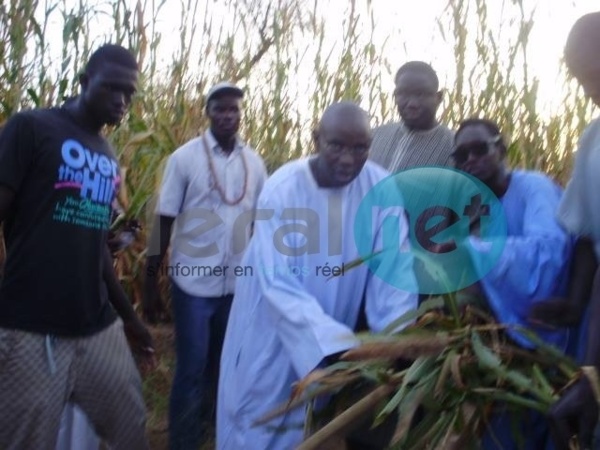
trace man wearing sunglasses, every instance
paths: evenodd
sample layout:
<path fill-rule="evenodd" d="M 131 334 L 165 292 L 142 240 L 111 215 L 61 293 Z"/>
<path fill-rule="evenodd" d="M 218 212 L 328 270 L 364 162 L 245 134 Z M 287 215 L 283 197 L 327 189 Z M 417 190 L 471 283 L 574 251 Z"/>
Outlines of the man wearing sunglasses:
<path fill-rule="evenodd" d="M 461 123 L 455 137 L 455 149 L 452 155 L 456 168 L 476 178 L 487 186 L 500 201 L 503 217 L 482 208 L 470 223 L 480 225 L 471 227 L 470 248 L 474 269 L 478 274 L 478 258 L 486 255 L 481 250 L 486 241 L 490 242 L 497 237 L 489 233 L 496 221 L 506 219 L 506 240 L 500 257 L 490 271 L 468 290 L 478 295 L 500 323 L 525 327 L 534 331 L 546 342 L 566 351 L 569 335 L 566 328 L 550 329 L 532 325 L 528 317 L 532 305 L 552 296 L 560 295 L 566 292 L 570 256 L 572 251 L 572 240 L 559 224 L 555 216 L 562 194 L 561 188 L 543 174 L 531 171 L 511 170 L 506 165 L 507 148 L 496 124 L 486 119 L 470 119 Z M 494 415 L 482 442 L 482 449 L 518 449 L 516 436 L 513 431 L 514 423 L 518 423 L 526 449 L 534 450 L 543 449 L 548 438 L 548 430 L 545 418 L 533 410 L 517 418 L 507 410 Z M 532 343 L 515 330 L 508 330 L 510 337 L 522 347 L 533 348 Z"/>

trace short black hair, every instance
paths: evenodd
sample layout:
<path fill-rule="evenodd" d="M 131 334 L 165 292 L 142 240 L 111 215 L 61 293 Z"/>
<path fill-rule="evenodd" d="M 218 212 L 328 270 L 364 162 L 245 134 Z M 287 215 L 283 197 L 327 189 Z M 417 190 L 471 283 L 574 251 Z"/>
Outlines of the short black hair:
<path fill-rule="evenodd" d="M 435 85 L 436 91 L 439 87 L 439 80 L 437 74 L 430 64 L 422 61 L 409 61 L 401 66 L 397 71 L 395 76 L 394 81 L 397 82 L 398 78 L 403 74 L 410 71 L 417 71 L 422 73 L 431 78 Z"/>
<path fill-rule="evenodd" d="M 454 136 L 455 143 L 460 133 L 468 126 L 482 126 L 493 136 L 501 136 L 501 140 L 497 143 L 505 150 L 507 149 L 504 139 L 497 123 L 489 119 L 473 117 L 464 120 L 460 123 L 458 128 Z"/>
<path fill-rule="evenodd" d="M 104 44 L 95 51 L 90 57 L 85 67 L 85 72 L 89 74 L 94 72 L 101 66 L 106 63 L 113 63 L 135 70 L 139 70 L 138 64 L 132 52 L 121 46 L 116 44 Z"/>

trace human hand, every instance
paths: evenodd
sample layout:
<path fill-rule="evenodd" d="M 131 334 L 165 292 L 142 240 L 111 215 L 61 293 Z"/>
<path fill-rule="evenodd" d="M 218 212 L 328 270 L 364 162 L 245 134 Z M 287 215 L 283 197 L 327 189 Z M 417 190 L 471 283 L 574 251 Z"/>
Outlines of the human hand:
<path fill-rule="evenodd" d="M 113 255 L 131 245 L 135 239 L 135 234 L 131 231 L 120 231 L 110 236 L 109 237 L 107 242 L 110 250 Z"/>
<path fill-rule="evenodd" d="M 141 226 L 137 220 L 132 219 L 123 223 L 118 227 L 109 232 L 108 245 L 110 250 L 113 255 L 131 245 L 134 241 L 138 233 L 141 229 Z"/>
<path fill-rule="evenodd" d="M 164 319 L 165 311 L 164 304 L 159 293 L 158 287 L 155 278 L 147 280 L 142 301 L 142 306 L 143 314 L 147 322 L 151 324 L 156 324 L 160 322 Z"/>
<path fill-rule="evenodd" d="M 572 385 L 552 407 L 549 414 L 550 433 L 556 450 L 570 450 L 573 436 L 577 436 L 578 443 L 581 450 L 591 449 L 593 437 L 594 429 L 598 421 L 598 402 L 587 377 L 584 376 Z"/>
<path fill-rule="evenodd" d="M 154 369 L 157 365 L 156 361 L 156 357 L 153 339 L 150 333 L 139 318 L 137 316 L 124 322 L 124 331 L 130 345 L 132 352 L 138 361 L 142 372 Z"/>

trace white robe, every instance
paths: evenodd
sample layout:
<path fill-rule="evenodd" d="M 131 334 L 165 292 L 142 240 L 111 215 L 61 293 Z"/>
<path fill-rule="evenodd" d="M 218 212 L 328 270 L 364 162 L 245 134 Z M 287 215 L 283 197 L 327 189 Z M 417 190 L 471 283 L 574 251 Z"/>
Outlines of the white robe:
<path fill-rule="evenodd" d="M 282 450 L 295 448 L 303 439 L 304 409 L 300 408 L 263 426 L 253 427 L 255 421 L 284 403 L 290 398 L 292 384 L 316 368 L 326 356 L 351 348 L 358 343 L 353 331 L 364 294 L 369 327 L 379 332 L 402 314 L 417 307 L 417 292 L 407 234 L 407 225 L 402 208 L 372 208 L 372 217 L 357 217 L 357 210 L 362 199 L 389 172 L 368 161 L 358 177 L 343 188 L 329 189 L 317 186 L 306 159 L 286 164 L 268 180 L 259 199 L 254 234 L 243 260 L 246 273 L 238 277 L 221 359 L 217 420 L 217 448 L 221 450 Z M 324 275 L 318 266 L 340 267 L 359 257 L 354 238 L 354 220 L 372 220 L 374 237 L 365 236 L 374 252 L 383 248 L 382 223 L 391 216 L 395 217 L 399 247 L 394 250 L 394 260 L 381 265 L 383 271 L 391 271 L 402 276 L 406 290 L 399 290 L 371 272 L 365 264 L 334 278 Z M 382 274 L 388 280 L 391 273 Z"/>
<path fill-rule="evenodd" d="M 559 222 L 571 233 L 578 237 L 587 236 L 593 240 L 597 259 L 600 260 L 600 197 L 598 193 L 598 176 L 600 168 L 600 117 L 591 122 L 581 136 L 575 157 L 573 172 L 567 185 L 557 213 Z"/>

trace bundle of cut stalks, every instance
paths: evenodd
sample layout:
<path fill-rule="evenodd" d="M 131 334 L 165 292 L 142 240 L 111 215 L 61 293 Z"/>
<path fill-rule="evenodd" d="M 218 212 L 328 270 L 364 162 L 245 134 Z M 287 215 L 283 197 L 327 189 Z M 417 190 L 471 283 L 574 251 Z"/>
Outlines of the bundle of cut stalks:
<path fill-rule="evenodd" d="M 546 413 L 562 391 L 582 375 L 577 365 L 556 348 L 546 345 L 531 331 L 523 329 L 517 330 L 538 347 L 534 350 L 526 350 L 512 342 L 506 331 L 507 327 L 496 323 L 489 314 L 474 306 L 456 307 L 456 298 L 438 297 L 424 302 L 418 310 L 405 315 L 388 328 L 393 330 L 403 323 L 415 322 L 398 333 L 364 334 L 363 345 L 344 354 L 341 361 L 323 370 L 315 371 L 296 385 L 290 403 L 274 414 L 308 403 L 305 441 L 298 449 L 344 449 L 343 438 L 361 422 L 369 421 L 367 428 L 380 424 L 391 414 L 397 414 L 390 444 L 391 449 L 461 449 L 478 448 L 478 440 L 485 429 L 490 416 L 499 405 L 506 407 L 516 416 L 531 409 Z M 333 395 L 332 411 L 325 420 L 310 407 L 322 394 Z M 417 413 L 420 420 L 414 420 Z"/>

